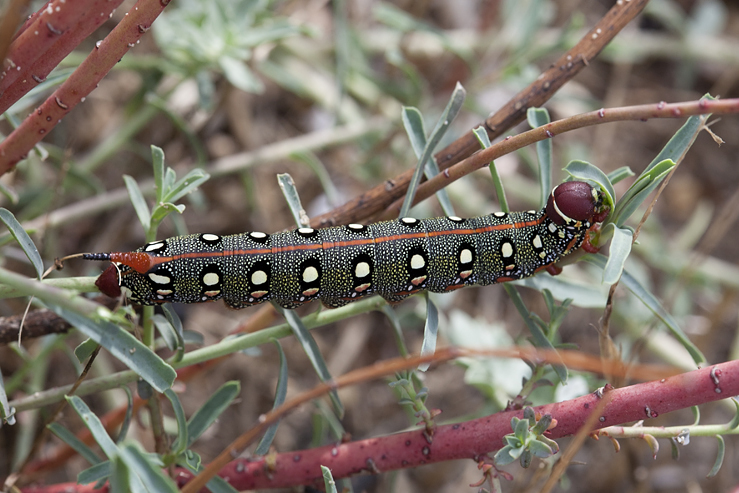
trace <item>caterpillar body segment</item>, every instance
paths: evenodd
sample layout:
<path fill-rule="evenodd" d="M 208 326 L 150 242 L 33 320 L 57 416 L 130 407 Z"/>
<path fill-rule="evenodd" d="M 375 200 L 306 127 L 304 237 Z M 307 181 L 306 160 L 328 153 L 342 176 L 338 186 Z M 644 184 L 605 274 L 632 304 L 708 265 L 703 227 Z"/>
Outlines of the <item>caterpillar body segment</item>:
<path fill-rule="evenodd" d="M 320 229 L 304 228 L 272 234 L 254 232 L 223 236 L 205 233 L 174 237 L 149 243 L 134 252 L 87 254 L 85 258 L 113 262 L 96 283 L 103 293 L 116 297 L 122 292 L 134 303 L 150 305 L 166 302 L 193 303 L 223 299 L 228 306 L 237 309 L 271 300 L 286 308 L 294 308 L 318 298 L 326 307 L 338 307 L 376 293 L 391 302 L 398 302 L 420 291 L 446 292 L 470 285 L 485 285 L 528 277 L 543 269 L 555 271 L 553 264 L 582 246 L 590 228 L 607 214 L 602 193 L 585 182 L 565 182 L 554 189 L 545 208 L 538 211 L 499 213 L 465 219 L 453 216 L 427 219 L 404 218 L 367 225 L 355 224 Z"/>

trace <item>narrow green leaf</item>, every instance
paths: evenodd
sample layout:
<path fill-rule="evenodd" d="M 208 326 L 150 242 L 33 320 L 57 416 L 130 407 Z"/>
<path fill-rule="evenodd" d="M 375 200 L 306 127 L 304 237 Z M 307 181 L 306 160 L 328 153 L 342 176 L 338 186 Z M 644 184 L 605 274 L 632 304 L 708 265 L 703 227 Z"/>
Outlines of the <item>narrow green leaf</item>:
<path fill-rule="evenodd" d="M 133 407 L 134 402 L 133 395 L 129 387 L 124 385 L 122 388 L 125 391 L 127 399 L 127 407 L 125 415 L 116 439 L 116 443 L 119 444 L 126 438 L 130 425 L 133 414 L 134 406 Z"/>
<path fill-rule="evenodd" d="M 590 181 L 598 184 L 606 195 L 606 205 L 609 205 L 613 210 L 613 206 L 616 202 L 616 196 L 615 191 L 607 175 L 600 169 L 588 162 L 579 160 L 572 160 L 564 169 L 573 179 Z"/>
<path fill-rule="evenodd" d="M 7 200 L 10 204 L 15 205 L 18 203 L 19 199 L 18 193 L 14 189 L 10 187 L 5 185 L 4 183 L 0 182 L 0 192 Z"/>
<path fill-rule="evenodd" d="M 725 454 L 725 441 L 721 435 L 716 435 L 718 446 L 716 459 L 712 468 L 706 477 L 711 478 L 717 475 L 719 471 L 722 466 Z"/>
<path fill-rule="evenodd" d="M 79 330 L 88 337 L 102 346 L 123 363 L 139 375 L 160 393 L 171 386 L 177 376 L 173 368 L 166 363 L 131 334 L 111 323 L 103 320 L 92 320 L 82 315 L 57 305 L 49 304 L 49 308 Z"/>
<path fill-rule="evenodd" d="M 77 478 L 77 482 L 83 485 L 105 480 L 111 475 L 112 467 L 110 461 L 107 460 L 94 465 L 78 473 Z"/>
<path fill-rule="evenodd" d="M 610 220 L 620 227 L 634 212 L 646 199 L 648 195 L 652 193 L 666 176 L 675 166 L 675 162 L 668 159 L 653 166 L 649 171 L 645 171 L 633 184 L 622 197 L 614 209 Z"/>
<path fill-rule="evenodd" d="M 163 469 L 164 465 L 155 454 L 146 454 L 141 451 L 136 444 L 129 443 L 124 445 L 120 450 L 119 455 L 120 459 L 128 466 L 129 471 L 143 483 L 144 488 L 148 491 L 156 493 L 177 493 L 179 490 L 173 480 L 166 475 Z"/>
<path fill-rule="evenodd" d="M 406 217 L 413 204 L 416 191 L 424 172 L 426 162 L 430 159 L 433 152 L 448 128 L 451 122 L 456 116 L 461 108 L 465 98 L 466 93 L 463 87 L 458 82 L 450 99 L 434 129 L 432 131 L 427 141 L 423 152 L 410 183 L 400 213 L 400 217 Z"/>
<path fill-rule="evenodd" d="M 160 314 L 156 314 L 151 317 L 151 320 L 163 339 L 168 349 L 172 351 L 176 349 L 181 349 L 183 342 L 178 339 L 178 335 L 166 317 Z"/>
<path fill-rule="evenodd" d="M 289 174 L 286 173 L 277 175 L 278 183 L 292 213 L 298 227 L 309 227 L 309 221 L 306 213 L 302 206 L 299 195 L 292 178 Z"/>
<path fill-rule="evenodd" d="M 506 292 L 513 302 L 520 315 L 523 319 L 532 334 L 534 345 L 538 347 L 556 352 L 555 348 L 538 325 L 534 321 L 515 287 L 505 282 L 503 286 Z M 566 384 L 568 377 L 568 371 L 563 362 L 560 358 L 561 364 L 553 364 L 552 367 L 557 374 L 562 383 Z"/>
<path fill-rule="evenodd" d="M 273 410 L 277 408 L 285 402 L 287 391 L 288 377 L 288 373 L 287 361 L 284 353 L 278 340 L 274 339 L 272 341 L 277 348 L 280 358 L 280 367 L 273 406 Z M 278 427 L 280 421 L 277 421 L 268 428 L 255 450 L 254 455 L 265 455 L 268 453 Z"/>
<path fill-rule="evenodd" d="M 608 179 L 611 184 L 615 184 L 625 179 L 636 175 L 629 166 L 624 166 L 612 171 L 607 175 Z"/>
<path fill-rule="evenodd" d="M 200 168 L 197 168 L 190 171 L 180 180 L 175 183 L 160 202 L 168 202 L 175 203 L 186 195 L 190 193 L 209 179 L 210 175 Z M 170 168 L 168 168 L 167 173 L 169 173 Z"/>
<path fill-rule="evenodd" d="M 326 382 L 333 381 L 331 376 L 325 361 L 314 339 L 301 320 L 294 311 L 284 309 L 273 303 L 278 312 L 282 313 L 293 333 L 299 341 L 321 381 Z M 344 407 L 340 400 L 336 390 L 332 390 L 329 394 L 336 413 L 340 418 L 344 416 Z"/>
<path fill-rule="evenodd" d="M 233 86 L 246 92 L 258 94 L 264 92 L 264 85 L 260 79 L 252 72 L 242 60 L 226 56 L 222 56 L 218 58 L 218 63 L 223 71 L 224 75 Z"/>
<path fill-rule="evenodd" d="M 549 194 L 552 188 L 552 178 L 551 174 L 552 164 L 552 141 L 550 137 L 548 139 L 536 142 L 536 147 L 539 164 L 539 179 L 541 188 L 540 205 L 539 207 L 543 207 L 547 202 Z M 527 120 L 531 128 L 537 128 L 550 123 L 551 121 L 548 111 L 544 108 L 537 108 L 531 107 L 527 109 Z"/>
<path fill-rule="evenodd" d="M 696 426 L 700 424 L 701 417 L 700 414 L 700 408 L 697 406 L 691 406 L 691 411 L 693 415 L 694 418 L 694 422 L 692 426 Z M 739 402 L 738 404 L 736 400 L 734 400 L 735 406 L 737 406 L 737 413 L 735 416 L 735 420 L 739 415 Z"/>
<path fill-rule="evenodd" d="M 173 328 L 177 338 L 178 343 L 177 346 L 177 353 L 173 360 L 175 362 L 179 362 L 182 358 L 184 356 L 186 340 L 182 322 L 174 309 L 172 304 L 163 304 L 162 307 L 166 319 Z M 198 334 L 201 337 L 202 339 L 202 335 Z"/>
<path fill-rule="evenodd" d="M 169 399 L 175 416 L 178 428 L 178 435 L 172 447 L 172 453 L 176 456 L 178 456 L 185 451 L 189 444 L 188 437 L 188 425 L 184 410 L 178 397 L 171 388 L 164 391 L 164 395 Z"/>
<path fill-rule="evenodd" d="M 413 107 L 404 106 L 401 113 L 402 121 L 405 130 L 412 147 L 417 158 L 421 157 L 427 142 L 423 119 L 421 113 L 417 108 Z"/>
<path fill-rule="evenodd" d="M 50 423 L 47 427 L 51 432 L 63 441 L 90 463 L 92 466 L 103 462 L 90 447 L 80 440 L 72 433 L 58 423 Z"/>
<path fill-rule="evenodd" d="M 207 401 L 195 412 L 187 423 L 188 435 L 188 445 L 192 445 L 221 415 L 231 404 L 238 395 L 240 391 L 240 381 L 230 381 L 225 383 L 209 397 Z"/>
<path fill-rule="evenodd" d="M 163 150 L 155 145 L 150 146 L 152 157 L 152 162 L 154 182 L 154 186 L 156 197 L 156 203 L 162 202 L 164 195 L 167 191 L 164 181 L 165 173 L 165 158 Z"/>
<path fill-rule="evenodd" d="M 624 270 L 622 274 L 620 284 L 628 289 L 633 294 L 660 319 L 670 332 L 685 348 L 698 366 L 702 366 L 706 363 L 706 359 L 701 352 L 692 342 L 682 330 L 677 322 L 664 308 L 654 295 L 641 285 L 636 278 L 630 275 L 628 271 Z M 607 258 L 601 254 L 583 256 L 586 261 L 603 269 L 607 263 Z"/>
<path fill-rule="evenodd" d="M 0 424 L 7 422 L 9 424 L 13 425 L 15 422 L 14 411 L 10 408 L 8 400 L 2 375 L 0 372 Z"/>
<path fill-rule="evenodd" d="M 110 459 L 116 456 L 119 450 L 108 434 L 98 417 L 93 413 L 80 397 L 72 395 L 73 396 L 65 396 L 66 400 L 77 413 L 90 431 L 93 437 L 105 455 Z"/>
<path fill-rule="evenodd" d="M 424 329 L 424 336 L 420 355 L 422 356 L 434 354 L 438 337 L 439 317 L 437 308 L 429 296 L 428 292 L 424 292 L 424 297 L 426 301 L 427 312 L 426 315 L 426 321 Z M 419 371 L 426 371 L 430 365 L 429 363 L 424 363 L 418 366 Z"/>
<path fill-rule="evenodd" d="M 153 209 L 151 217 L 151 224 L 158 226 L 164 218 L 171 214 L 175 212 L 182 214 L 187 207 L 183 204 L 175 204 L 171 202 L 161 202 Z"/>
<path fill-rule="evenodd" d="M 321 469 L 323 477 L 325 489 L 326 493 L 337 493 L 336 485 L 329 468 L 325 466 L 321 465 Z"/>
<path fill-rule="evenodd" d="M 163 200 L 172 190 L 176 181 L 176 172 L 171 168 L 167 167 L 165 173 L 163 180 L 162 189 L 162 198 L 157 201 L 163 201 Z"/>
<path fill-rule="evenodd" d="M 145 231 L 149 231 L 151 222 L 151 213 L 142 193 L 135 179 L 127 175 L 122 175 L 131 201 L 138 218 Z"/>
<path fill-rule="evenodd" d="M 76 358 L 79 363 L 82 363 L 88 359 L 99 345 L 93 340 L 88 338 L 81 343 L 75 348 L 74 353 Z"/>
<path fill-rule="evenodd" d="M 510 445 L 506 445 L 495 454 L 494 458 L 494 462 L 496 466 L 504 466 L 513 462 L 518 456 L 518 454 L 515 455 L 513 454 L 514 450 Z"/>
<path fill-rule="evenodd" d="M 427 143 L 423 121 L 421 113 L 415 107 L 403 107 L 402 120 L 407 134 L 417 159 L 421 160 Z M 454 211 L 448 194 L 444 188 L 435 193 L 446 216 L 454 215 Z M 426 160 L 424 173 L 427 178 L 431 178 L 439 173 L 438 165 L 432 156 Z"/>
<path fill-rule="evenodd" d="M 508 213 L 510 211 L 502 182 L 494 161 L 490 161 L 489 168 L 498 200 L 502 211 Z M 487 149 L 492 145 L 486 130 L 481 126 L 474 129 L 473 132 L 478 141 L 483 149 Z"/>
<path fill-rule="evenodd" d="M 607 226 L 613 228 L 613 236 L 610 243 L 608 260 L 603 271 L 603 282 L 610 285 L 616 283 L 620 278 L 624 268 L 625 263 L 631 251 L 633 240 L 633 234 L 631 230 L 624 228 L 618 228 L 612 223 Z"/>
<path fill-rule="evenodd" d="M 30 237 L 22 226 L 11 212 L 4 208 L 0 208 L 0 219 L 7 227 L 10 233 L 15 239 L 37 272 L 37 278 L 41 279 L 44 271 L 43 262 L 37 249 Z"/>
<path fill-rule="evenodd" d="M 112 493 L 126 493 L 135 491 L 138 493 L 144 493 L 148 491 L 137 476 L 133 474 L 129 467 L 119 455 L 117 455 L 111 459 L 111 473 L 109 479 L 109 491 Z"/>
<path fill-rule="evenodd" d="M 727 429 L 729 430 L 733 430 L 739 427 L 739 402 L 736 398 L 732 397 L 732 401 L 734 404 L 736 409 L 735 410 L 735 414 L 731 421 L 727 424 Z"/>
<path fill-rule="evenodd" d="M 699 115 L 691 116 L 673 136 L 648 166 L 643 173 L 648 173 L 656 166 L 666 160 L 671 160 L 675 162 L 679 162 L 680 158 L 692 145 L 700 131 L 702 124 L 710 117 L 710 113 L 703 115 Z M 704 98 L 711 100 L 716 99 L 707 94 Z"/>

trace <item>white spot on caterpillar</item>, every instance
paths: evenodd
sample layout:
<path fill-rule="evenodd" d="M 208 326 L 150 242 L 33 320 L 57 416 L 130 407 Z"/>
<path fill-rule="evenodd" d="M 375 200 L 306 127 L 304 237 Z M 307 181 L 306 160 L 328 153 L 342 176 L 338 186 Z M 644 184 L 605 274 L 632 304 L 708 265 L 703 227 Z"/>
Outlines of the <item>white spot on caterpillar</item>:
<path fill-rule="evenodd" d="M 167 276 L 154 273 L 149 273 L 149 277 L 153 282 L 157 284 L 161 284 L 165 285 L 170 283 L 171 282 L 171 278 Z"/>
<path fill-rule="evenodd" d="M 267 234 L 266 234 L 262 232 L 252 232 L 248 235 L 254 239 L 263 239 L 267 237 Z"/>
<path fill-rule="evenodd" d="M 208 291 L 204 292 L 205 297 L 214 297 L 218 295 L 221 291 L 222 290 L 211 290 L 213 291 Z"/>
<path fill-rule="evenodd" d="M 362 278 L 368 276 L 370 273 L 370 265 L 366 262 L 360 262 L 356 264 L 355 269 L 355 276 L 358 278 Z"/>
<path fill-rule="evenodd" d="M 211 242 L 215 242 L 220 240 L 220 236 L 213 234 L 203 234 L 201 238 L 205 241 Z"/>
<path fill-rule="evenodd" d="M 410 267 L 415 270 L 424 268 L 426 264 L 425 260 L 422 255 L 418 254 L 414 254 L 411 259 L 410 263 Z"/>
<path fill-rule="evenodd" d="M 462 250 L 461 250 L 459 258 L 460 263 L 462 264 L 466 264 L 471 262 L 472 260 L 472 251 L 466 248 Z"/>
<path fill-rule="evenodd" d="M 317 280 L 319 276 L 318 272 L 316 268 L 312 266 L 308 266 L 303 272 L 303 281 L 306 283 L 311 283 Z"/>
<path fill-rule="evenodd" d="M 525 211 L 529 214 L 537 214 L 537 211 L 533 210 L 527 210 L 529 211 Z"/>
<path fill-rule="evenodd" d="M 315 231 L 313 228 L 305 227 L 298 229 L 298 233 L 302 234 L 303 235 L 312 235 Z"/>
<path fill-rule="evenodd" d="M 554 223 L 550 223 L 548 226 L 548 230 L 552 233 L 556 233 L 557 231 L 557 227 Z"/>
<path fill-rule="evenodd" d="M 543 246 L 540 236 L 538 234 L 533 238 L 532 243 L 532 245 L 537 249 L 541 249 Z"/>
<path fill-rule="evenodd" d="M 454 222 L 462 222 L 463 220 L 463 219 L 457 216 L 448 216 L 448 219 Z"/>
<path fill-rule="evenodd" d="M 501 246 L 501 253 L 503 257 L 508 258 L 512 256 L 514 252 L 512 244 L 509 242 L 504 242 Z"/>
<path fill-rule="evenodd" d="M 348 228 L 355 230 L 363 230 L 364 228 L 365 227 L 361 224 L 356 223 L 352 223 L 348 225 Z"/>
<path fill-rule="evenodd" d="M 404 224 L 410 225 L 414 225 L 418 223 L 418 219 L 410 217 L 405 217 L 400 219 Z"/>
<path fill-rule="evenodd" d="M 171 290 L 157 290 L 156 293 L 162 296 L 167 296 L 172 294 L 174 292 Z"/>
<path fill-rule="evenodd" d="M 508 215 L 504 212 L 496 212 L 492 214 L 495 215 L 493 216 L 500 218 L 506 217 Z"/>
<path fill-rule="evenodd" d="M 207 285 L 208 286 L 212 286 L 218 284 L 220 280 L 220 278 L 218 274 L 213 272 L 208 272 L 203 276 L 202 280 L 203 284 Z"/>
<path fill-rule="evenodd" d="M 256 286 L 261 285 L 267 282 L 268 277 L 266 272 L 262 270 L 258 270 L 254 272 L 253 272 L 251 276 L 251 280 L 252 284 Z"/>
<path fill-rule="evenodd" d="M 539 257 L 542 259 L 545 259 L 546 257 L 546 252 L 542 251 L 543 252 L 539 253 Z"/>
<path fill-rule="evenodd" d="M 356 297 L 357 293 L 360 293 L 368 289 L 371 285 L 370 283 L 364 283 L 354 288 L 355 292 L 356 293 L 352 293 L 352 297 Z"/>
<path fill-rule="evenodd" d="M 148 244 L 144 247 L 144 251 L 146 252 L 150 252 L 159 250 L 165 247 L 165 242 L 163 241 L 156 241 L 158 242 L 153 242 Z"/>
<path fill-rule="evenodd" d="M 253 298 L 260 298 L 268 294 L 268 291 L 264 290 L 265 291 L 255 291 L 250 293 Z M 252 301 L 254 300 L 249 300 Z"/>

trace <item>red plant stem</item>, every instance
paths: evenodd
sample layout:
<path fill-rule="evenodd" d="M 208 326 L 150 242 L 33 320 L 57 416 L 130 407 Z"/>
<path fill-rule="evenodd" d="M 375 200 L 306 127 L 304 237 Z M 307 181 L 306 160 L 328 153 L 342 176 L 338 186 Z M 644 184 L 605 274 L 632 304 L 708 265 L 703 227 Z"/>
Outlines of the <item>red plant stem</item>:
<path fill-rule="evenodd" d="M 39 11 L 30 25 L 26 26 L 19 36 L 12 42 L 6 58 L 3 62 L 3 70 L 0 74 L 0 112 L 4 112 L 15 100 L 11 100 L 6 93 L 7 89 L 20 79 L 23 94 L 36 85 L 36 80 L 27 76 L 30 66 L 35 65 L 38 59 L 46 54 L 52 46 L 72 36 L 79 37 L 80 31 L 85 26 L 79 26 L 80 22 L 84 17 L 91 18 L 95 21 L 99 19 L 98 25 L 107 20 L 110 9 L 106 12 L 102 10 L 109 3 L 115 3 L 102 0 L 79 0 L 73 3 L 62 0 L 52 0 Z M 39 79 L 43 79 L 46 74 L 34 73 Z M 69 51 L 79 44 L 79 40 L 77 43 L 69 47 Z M 90 34 L 91 28 L 84 33 L 85 37 Z M 97 27 L 94 23 L 89 27 Z"/>
<path fill-rule="evenodd" d="M 329 466 L 335 479 L 363 472 L 377 473 L 455 459 L 473 459 L 502 447 L 504 435 L 511 433 L 510 421 L 513 416 L 522 417 L 523 411 L 508 411 L 461 423 L 438 426 L 430 443 L 421 429 L 393 435 L 300 451 L 277 454 L 252 460 L 240 458 L 229 463 L 219 474 L 238 490 L 285 487 L 303 484 L 320 484 L 322 480 L 320 465 Z M 739 395 L 739 359 L 660 380 L 607 391 L 610 400 L 599 418 L 595 429 L 655 417 L 668 412 Z M 559 438 L 573 434 L 579 431 L 600 399 L 595 392 L 569 401 L 536 407 L 535 411 L 542 414 L 550 413 L 557 421 L 557 426 L 548 433 L 549 438 Z M 79 492 L 106 491 L 70 484 L 45 487 L 23 488 L 24 493 Z M 188 472 L 180 469 L 177 476 L 178 485 L 182 486 L 193 476 Z"/>
<path fill-rule="evenodd" d="M 562 119 L 502 140 L 484 149 L 453 165 L 419 185 L 414 200 L 415 204 L 429 197 L 452 182 L 485 166 L 495 159 L 536 142 L 552 138 L 565 132 L 593 125 L 618 121 L 637 120 L 646 121 L 651 118 L 682 118 L 703 114 L 739 114 L 739 98 L 734 99 L 712 100 L 706 99 L 668 104 L 664 102 L 606 109 L 606 108 Z M 380 215 L 378 219 L 389 219 L 398 215 L 403 199 L 399 199 L 392 204 Z"/>
<path fill-rule="evenodd" d="M 123 19 L 62 85 L 17 128 L 0 145 L 0 176 L 12 169 L 17 162 L 24 158 L 37 142 L 60 122 L 62 118 L 96 87 L 99 82 L 113 67 L 128 50 L 136 44 L 140 37 L 150 29 L 152 23 L 167 5 L 170 0 L 139 0 Z"/>
<path fill-rule="evenodd" d="M 456 459 L 472 458 L 502 448 L 504 435 L 511 433 L 510 419 L 514 416 L 523 418 L 523 410 L 499 413 L 459 424 L 439 426 L 434 433 L 432 444 L 428 442 L 420 429 L 400 434 L 272 456 L 268 459 L 274 466 L 267 471 L 264 457 L 252 462 L 247 459 L 236 459 L 218 473 L 238 490 L 289 486 L 322 482 L 320 464 L 329 467 L 335 479 L 363 472 L 379 472 Z M 725 363 L 664 379 L 613 390 L 608 393 L 610 400 L 598 421 L 598 428 L 654 417 L 664 413 L 733 396 L 739 394 L 739 360 Z M 536 407 L 535 411 L 542 414 L 551 414 L 558 423 L 548 436 L 558 438 L 574 434 L 580 429 L 600 399 L 594 393 L 573 400 Z M 179 474 L 183 481 L 190 475 Z"/>
<path fill-rule="evenodd" d="M 110 18 L 111 13 L 119 6 L 122 0 L 85 0 L 79 4 L 67 2 L 61 4 L 60 11 L 55 11 L 53 1 L 35 14 L 34 22 L 23 30 L 13 42 L 7 60 L 13 60 L 15 68 L 0 79 L 0 112 L 6 111 L 25 94 L 37 85 L 45 80 L 46 76 L 75 48 L 96 29 Z"/>

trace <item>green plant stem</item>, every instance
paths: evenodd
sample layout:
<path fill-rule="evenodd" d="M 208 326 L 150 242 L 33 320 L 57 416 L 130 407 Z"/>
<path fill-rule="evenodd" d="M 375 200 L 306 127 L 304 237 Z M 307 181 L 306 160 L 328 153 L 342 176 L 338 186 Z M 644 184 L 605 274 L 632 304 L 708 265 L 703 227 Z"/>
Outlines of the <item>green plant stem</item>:
<path fill-rule="evenodd" d="M 287 323 L 256 332 L 225 339 L 213 345 L 187 353 L 180 362 L 172 363 L 173 368 L 178 369 L 207 361 L 267 343 L 273 338 L 278 339 L 289 336 L 293 333 Z M 379 310 L 386 302 L 380 297 L 372 297 L 336 309 L 326 310 L 306 316 L 302 319 L 305 325 L 309 330 L 341 320 L 356 315 L 374 310 Z M 114 388 L 134 382 L 138 379 L 137 374 L 129 370 L 84 381 L 78 388 L 75 395 L 82 396 Z M 71 385 L 66 385 L 33 394 L 10 402 L 10 406 L 14 407 L 19 412 L 30 409 L 41 407 L 59 401 L 71 389 Z"/>
<path fill-rule="evenodd" d="M 94 292 L 98 292 L 98 288 L 94 286 L 95 277 L 68 277 L 70 278 L 48 279 L 43 280 L 38 284 L 49 286 L 55 288 L 75 291 L 79 293 Z M 5 284 L 0 284 L 0 299 L 14 298 L 26 295 L 11 285 Z"/>

